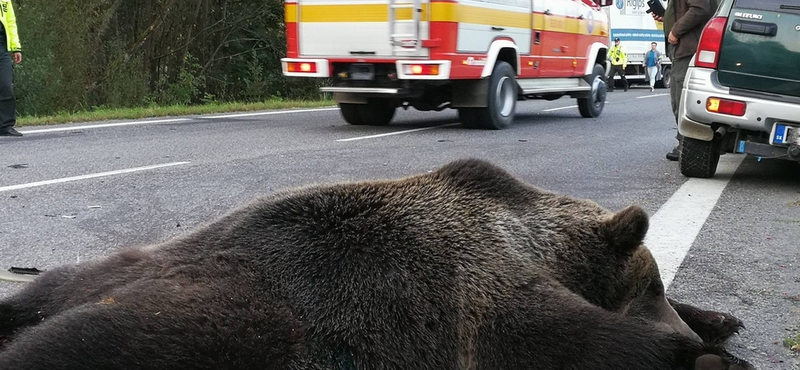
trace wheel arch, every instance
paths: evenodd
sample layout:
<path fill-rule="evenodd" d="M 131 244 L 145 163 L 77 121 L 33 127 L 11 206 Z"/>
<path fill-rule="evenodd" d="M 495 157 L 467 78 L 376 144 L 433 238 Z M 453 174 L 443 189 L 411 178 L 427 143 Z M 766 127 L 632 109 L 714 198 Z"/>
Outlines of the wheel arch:
<path fill-rule="evenodd" d="M 487 53 L 487 62 L 482 71 L 481 78 L 487 77 L 491 75 L 498 61 L 503 61 L 509 63 L 518 76 L 520 73 L 520 59 L 517 45 L 511 40 L 500 39 L 492 42 Z"/>
<path fill-rule="evenodd" d="M 603 66 L 605 70 L 607 76 L 609 68 L 609 63 L 607 60 L 608 46 L 600 42 L 596 42 L 591 44 L 587 50 L 587 60 L 591 62 L 586 65 L 584 72 L 584 75 L 588 76 L 592 74 L 594 70 L 594 65 L 599 64 Z"/>

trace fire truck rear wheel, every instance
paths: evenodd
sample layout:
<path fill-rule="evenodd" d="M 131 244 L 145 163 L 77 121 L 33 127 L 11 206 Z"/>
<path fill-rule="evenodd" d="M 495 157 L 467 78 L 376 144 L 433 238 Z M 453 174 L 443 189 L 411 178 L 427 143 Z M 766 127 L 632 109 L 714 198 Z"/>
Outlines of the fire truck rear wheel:
<path fill-rule="evenodd" d="M 515 72 L 511 65 L 503 61 L 498 61 L 489 80 L 488 97 L 488 107 L 474 108 L 459 108 L 459 117 L 463 125 L 468 128 L 500 130 L 509 127 L 514 120 L 518 95 L 518 90 L 515 78 Z"/>
<path fill-rule="evenodd" d="M 389 99 L 370 99 L 367 104 L 339 103 L 340 112 L 345 121 L 353 125 L 361 125 L 384 126 L 389 124 L 393 118 L 397 107 Z"/>
<path fill-rule="evenodd" d="M 589 97 L 583 98 L 578 98 L 578 105 L 581 116 L 587 118 L 594 118 L 599 117 L 603 110 L 607 93 L 606 86 L 603 78 L 604 74 L 604 69 L 601 65 L 597 64 L 594 68 L 592 75 L 587 76 L 586 80 L 591 86 L 591 92 Z"/>

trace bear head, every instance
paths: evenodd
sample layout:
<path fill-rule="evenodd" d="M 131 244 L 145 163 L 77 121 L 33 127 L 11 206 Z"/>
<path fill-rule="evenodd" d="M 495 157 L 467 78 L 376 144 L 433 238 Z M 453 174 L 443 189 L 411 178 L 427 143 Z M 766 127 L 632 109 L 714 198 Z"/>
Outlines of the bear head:
<path fill-rule="evenodd" d="M 635 206 L 631 206 L 615 214 L 602 224 L 602 232 L 609 241 L 610 246 L 618 252 L 627 257 L 619 286 L 623 288 L 619 293 L 616 309 L 627 316 L 638 318 L 654 324 L 659 329 L 670 332 L 676 332 L 700 342 L 701 338 L 682 320 L 667 298 L 657 263 L 650 251 L 643 243 L 649 224 L 648 216 L 644 210 Z"/>

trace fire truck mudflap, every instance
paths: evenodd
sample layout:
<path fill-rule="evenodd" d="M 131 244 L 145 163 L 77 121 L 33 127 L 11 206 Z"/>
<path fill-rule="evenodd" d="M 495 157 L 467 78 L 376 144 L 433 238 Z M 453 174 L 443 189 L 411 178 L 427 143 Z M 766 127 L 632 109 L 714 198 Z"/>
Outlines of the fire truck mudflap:
<path fill-rule="evenodd" d="M 565 96 L 576 98 L 581 116 L 592 118 L 601 115 L 605 101 L 605 80 L 608 27 L 607 17 L 600 7 L 612 5 L 614 0 L 286 0 L 287 57 L 282 59 L 283 74 L 287 76 L 325 78 L 331 83 L 320 91 L 332 93 L 346 122 L 356 125 L 388 125 L 398 107 L 431 110 L 457 109 L 463 125 L 470 128 L 487 129 L 502 129 L 511 125 L 515 117 L 516 101 L 528 99 L 555 99 Z"/>

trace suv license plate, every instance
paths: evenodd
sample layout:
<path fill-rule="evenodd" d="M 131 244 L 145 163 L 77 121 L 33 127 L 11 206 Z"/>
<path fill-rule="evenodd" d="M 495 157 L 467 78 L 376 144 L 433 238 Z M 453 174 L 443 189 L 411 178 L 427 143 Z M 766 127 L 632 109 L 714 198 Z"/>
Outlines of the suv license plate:
<path fill-rule="evenodd" d="M 350 66 L 350 80 L 373 80 L 375 75 L 374 70 L 374 64 L 354 64 Z"/>
<path fill-rule="evenodd" d="M 795 143 L 800 135 L 800 127 L 791 126 L 786 124 L 780 123 L 775 123 L 772 130 L 770 144 L 775 145 L 790 145 Z"/>

